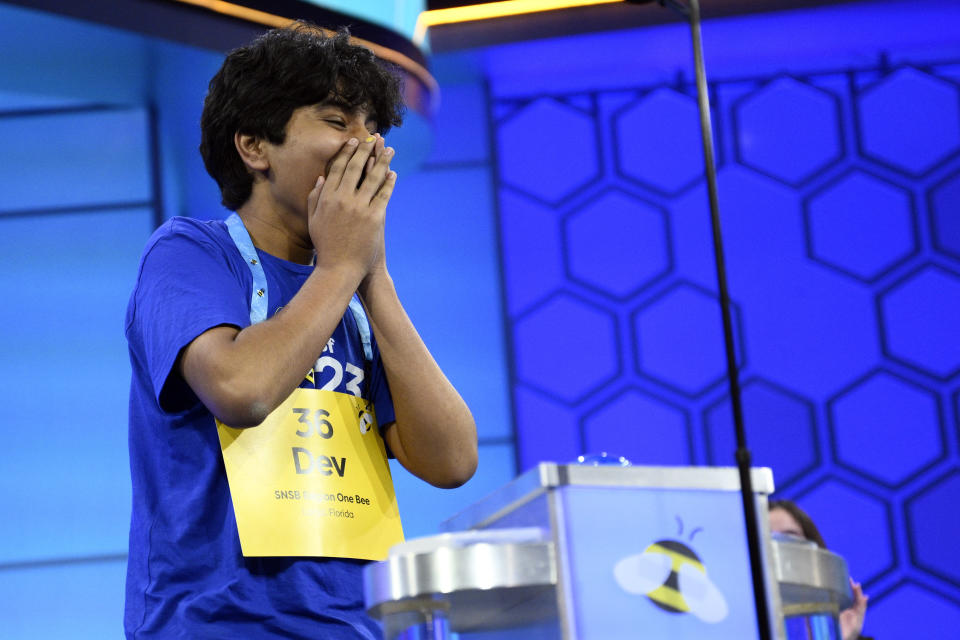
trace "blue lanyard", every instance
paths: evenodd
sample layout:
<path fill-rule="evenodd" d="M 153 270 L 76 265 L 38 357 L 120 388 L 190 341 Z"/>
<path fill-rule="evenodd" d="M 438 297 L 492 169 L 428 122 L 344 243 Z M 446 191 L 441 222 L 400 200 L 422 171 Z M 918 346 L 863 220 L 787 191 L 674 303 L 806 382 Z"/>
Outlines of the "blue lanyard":
<path fill-rule="evenodd" d="M 238 214 L 233 213 L 226 220 L 227 229 L 234 243 L 250 269 L 253 279 L 250 310 L 250 319 L 252 325 L 267 319 L 268 293 L 266 277 L 257 253 L 250 236 Z M 366 361 L 371 363 L 373 358 L 369 323 L 362 305 L 358 298 L 354 294 L 349 303 L 349 307 L 354 316 L 358 329 Z"/>

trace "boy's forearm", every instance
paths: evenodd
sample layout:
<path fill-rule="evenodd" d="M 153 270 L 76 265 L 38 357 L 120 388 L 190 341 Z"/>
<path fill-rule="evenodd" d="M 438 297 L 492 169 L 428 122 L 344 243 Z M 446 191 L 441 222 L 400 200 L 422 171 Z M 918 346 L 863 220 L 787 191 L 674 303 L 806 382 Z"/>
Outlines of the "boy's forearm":
<path fill-rule="evenodd" d="M 384 269 L 375 271 L 364 280 L 359 291 L 367 310 L 393 397 L 396 423 L 386 431 L 386 439 L 397 459 L 409 470 L 422 479 L 436 486 L 453 487 L 463 484 L 473 475 L 477 465 L 477 439 L 475 423 L 469 408 L 434 360 L 402 307 L 390 276 Z"/>
<path fill-rule="evenodd" d="M 270 319 L 242 329 L 223 327 L 207 331 L 188 345 L 181 360 L 181 371 L 184 378 L 200 399 L 214 415 L 224 423 L 237 428 L 256 426 L 289 396 L 313 365 L 340 321 L 356 286 L 357 276 L 347 271 L 322 271 L 318 269 L 313 272 L 300 290 L 282 311 Z"/>

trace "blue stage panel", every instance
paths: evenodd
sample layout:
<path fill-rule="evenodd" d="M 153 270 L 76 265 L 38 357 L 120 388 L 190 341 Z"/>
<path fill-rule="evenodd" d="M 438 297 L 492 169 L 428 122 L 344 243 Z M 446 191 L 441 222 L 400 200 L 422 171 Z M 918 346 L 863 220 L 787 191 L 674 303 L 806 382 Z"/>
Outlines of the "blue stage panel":
<path fill-rule="evenodd" d="M 862 149 L 865 155 L 910 175 L 921 175 L 960 150 L 960 86 L 912 68 L 903 68 L 864 90 L 859 98 L 858 111 L 862 133 Z"/>
<path fill-rule="evenodd" d="M 922 489 L 907 502 L 906 511 L 912 533 L 910 541 L 913 560 L 921 567 L 932 575 L 939 576 L 951 581 L 960 583 L 960 546 L 956 545 L 960 537 L 960 511 L 956 507 L 956 498 L 960 493 L 960 471 L 955 469 L 945 476 L 938 478 L 928 486 Z"/>
<path fill-rule="evenodd" d="M 582 399 L 592 391 L 597 392 L 619 372 L 620 364 L 616 342 L 616 325 L 613 317 L 582 299 L 563 293 L 552 298 L 516 322 L 514 332 L 514 352 L 517 379 L 564 402 L 575 402 Z"/>
<path fill-rule="evenodd" d="M 879 370 L 865 378 L 830 401 L 830 416 L 837 462 L 888 486 L 896 486 L 946 456 L 946 445 L 940 423 L 941 410 L 935 394 L 902 378 Z"/>
<path fill-rule="evenodd" d="M 931 210 L 931 223 L 935 247 L 956 259 L 960 260 L 960 172 L 955 172 L 946 178 L 939 184 L 931 190 L 929 197 L 929 206 Z"/>
<path fill-rule="evenodd" d="M 774 79 L 757 92 L 738 101 L 734 113 L 737 120 L 737 149 L 740 162 L 792 185 L 800 184 L 839 160 L 844 153 L 842 132 L 840 125 L 840 106 L 836 97 L 825 91 L 787 77 Z"/>
<path fill-rule="evenodd" d="M 905 522 L 901 509 L 907 499 L 919 505 L 938 477 L 956 468 L 960 367 L 960 226 L 957 222 L 960 161 L 960 5 L 943 0 L 916 6 L 914 2 L 859 3 L 707 21 L 703 32 L 719 173 L 719 199 L 748 441 L 756 464 L 773 466 L 777 487 L 812 513 L 832 548 L 849 557 L 854 577 L 865 582 L 873 606 L 898 597 L 893 586 L 924 571 L 943 588 L 924 592 L 953 615 L 960 609 L 960 582 L 954 572 L 934 574 L 930 556 L 919 557 L 914 542 L 936 534 L 932 507 Z M 513 398 L 521 469 L 543 459 L 568 460 L 598 448 L 638 450 L 643 461 L 680 454 L 679 416 L 686 416 L 690 461 L 731 465 L 734 446 L 722 345 L 707 192 L 698 155 L 688 34 L 679 24 L 496 46 L 484 52 L 491 98 L 501 222 L 505 292 L 513 341 Z M 529 112 L 538 116 L 534 129 L 568 136 L 561 158 L 537 163 L 524 138 Z M 666 234 L 643 225 L 611 192 L 666 213 Z M 960 501 L 960 490 L 949 482 L 933 502 Z M 566 162 L 572 167 L 561 183 L 550 183 L 550 171 Z M 588 345 L 598 362 L 622 361 L 621 368 L 590 366 Z M 599 165 L 581 168 L 592 143 Z M 868 614 L 866 636 L 885 635 Z M 606 316 L 617 330 L 588 330 Z M 594 345 L 575 340 L 586 332 L 601 338 Z M 581 368 L 577 372 L 566 360 L 572 347 Z M 603 245 L 605 228 L 621 235 Z M 552 312 L 560 299 L 571 312 Z"/>
<path fill-rule="evenodd" d="M 440 366 L 458 389 L 473 411 L 481 438 L 503 438 L 512 434 L 507 378 L 508 374 L 497 261 L 495 223 L 491 215 L 490 171 L 485 167 L 453 167 L 406 174 L 401 173 L 387 213 L 386 232 L 387 262 L 406 310 Z"/>
<path fill-rule="evenodd" d="M 960 372 L 960 341 L 957 336 L 957 313 L 960 308 L 960 268 L 956 272 L 931 264 L 913 272 L 879 296 L 879 304 L 884 325 L 884 345 L 888 356 L 936 378 L 947 379 Z"/>
<path fill-rule="evenodd" d="M 657 190 L 672 194 L 690 185 L 703 174 L 703 160 L 697 104 L 694 98 L 671 89 L 661 88 L 644 97 L 636 103 L 620 109 L 616 117 L 616 131 L 615 142 L 620 170 L 624 175 Z"/>
<path fill-rule="evenodd" d="M 811 401 L 763 379 L 755 378 L 744 382 L 742 386 L 742 400 L 746 435 L 754 465 L 772 468 L 778 489 L 783 489 L 812 471 L 822 462 L 818 442 L 816 436 L 814 406 Z M 722 401 L 713 405 L 705 412 L 704 419 L 710 464 L 728 466 L 735 465 L 734 453 L 736 449 L 731 407 L 727 396 Z"/>
<path fill-rule="evenodd" d="M 878 601 L 871 599 L 868 612 L 868 628 L 877 630 L 877 637 L 902 638 L 917 637 L 917 627 L 929 628 L 932 634 L 936 631 L 949 638 L 956 629 L 960 628 L 960 603 L 946 598 L 939 592 L 911 581 L 906 581 L 898 585 Z"/>
<path fill-rule="evenodd" d="M 482 85 L 475 81 L 470 83 L 442 85 L 440 96 L 440 106 L 433 118 L 433 125 L 436 135 L 429 155 L 426 161 L 429 165 L 449 163 L 485 162 L 489 160 L 486 94 Z"/>
<path fill-rule="evenodd" d="M 571 462 L 586 451 L 578 421 L 579 411 L 538 391 L 521 384 L 514 387 L 514 400 L 515 420 L 521 429 L 517 435 L 518 468 L 527 469 L 542 461 L 563 462 Z"/>
<path fill-rule="evenodd" d="M 118 553 L 126 550 L 130 504 L 130 485 L 127 452 L 127 399 L 130 375 L 123 320 L 141 252 L 152 227 L 152 212 L 149 208 L 0 220 L 0 251 L 5 257 L 5 292 L 14 303 L 0 338 L 0 383 L 4 390 L 4 455 L 0 464 L 0 488 L 7 516 L 0 521 L 0 562 Z"/>
<path fill-rule="evenodd" d="M 827 186 L 807 199 L 806 219 L 809 237 L 811 258 L 867 281 L 875 280 L 916 253 L 920 247 L 915 233 L 916 225 L 911 194 L 905 188 L 855 169 Z"/>
<path fill-rule="evenodd" d="M 518 113 L 498 123 L 497 139 L 501 180 L 538 199 L 554 204 L 571 195 L 598 177 L 599 165 L 594 126 L 591 114 L 549 98 L 543 98 L 523 107 Z"/>
<path fill-rule="evenodd" d="M 668 241 L 669 231 L 664 210 L 619 191 L 609 191 L 593 199 L 585 206 L 567 215 L 563 230 L 568 254 L 567 269 L 570 277 L 603 294 L 624 299 L 668 272 L 671 260 Z M 636 252 L 636 240 L 641 237 L 649 246 L 642 252 Z M 626 260 L 626 256 L 632 256 L 633 260 Z"/>
<path fill-rule="evenodd" d="M 726 369 L 723 332 L 718 304 L 715 295 L 687 283 L 679 283 L 637 311 L 634 317 L 634 327 L 637 353 L 637 366 L 642 373 L 681 393 L 696 396 L 723 379 Z"/>
<path fill-rule="evenodd" d="M 122 637 L 123 604 L 126 562 L 122 559 L 4 570 L 0 572 L 0 612 L 3 618 L 2 635 L 5 640 L 31 640 L 59 638 L 74 640 L 104 640 Z"/>
<path fill-rule="evenodd" d="M 560 219 L 556 212 L 528 198 L 505 189 L 500 192 L 500 231 L 502 239 L 502 260 L 501 267 L 507 281 L 512 284 L 505 291 L 509 315 L 514 316 L 523 312 L 545 299 L 561 288 L 565 281 L 564 264 L 564 248 Z"/>
<path fill-rule="evenodd" d="M 682 407 L 672 405 L 636 389 L 628 389 L 611 400 L 603 403 L 588 414 L 582 425 L 585 450 L 592 453 L 607 452 L 611 457 L 623 456 L 633 464 L 661 466 L 692 464 L 690 435 L 688 431 L 688 416 Z"/>
<path fill-rule="evenodd" d="M 3 194 L 0 211 L 86 206 L 118 202 L 144 202 L 151 199 L 150 167 L 147 113 L 145 109 L 136 108 L 70 113 L 39 113 L 35 115 L 0 115 L 0 137 L 5 140 L 9 158 L 15 158 L 16 162 L 7 162 L 0 178 L 0 190 Z"/>

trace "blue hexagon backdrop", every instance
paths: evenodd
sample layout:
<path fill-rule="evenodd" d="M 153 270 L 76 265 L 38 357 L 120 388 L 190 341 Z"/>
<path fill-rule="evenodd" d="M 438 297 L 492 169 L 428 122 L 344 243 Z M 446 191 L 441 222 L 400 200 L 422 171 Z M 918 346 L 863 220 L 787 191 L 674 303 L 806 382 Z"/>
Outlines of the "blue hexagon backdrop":
<path fill-rule="evenodd" d="M 710 84 L 720 172 L 720 200 L 748 439 L 756 465 L 773 467 L 779 496 L 794 498 L 815 517 L 829 545 L 844 555 L 872 598 L 866 631 L 884 628 L 883 637 L 908 637 L 919 631 L 906 611 L 936 610 L 941 620 L 960 619 L 960 459 L 958 455 L 960 360 L 960 66 L 946 63 L 752 78 Z M 513 350 L 513 392 L 519 465 L 525 469 L 542 460 L 569 461 L 581 453 L 606 451 L 642 464 L 732 465 L 734 448 L 694 88 L 676 83 L 624 89 L 491 98 L 506 303 Z"/>

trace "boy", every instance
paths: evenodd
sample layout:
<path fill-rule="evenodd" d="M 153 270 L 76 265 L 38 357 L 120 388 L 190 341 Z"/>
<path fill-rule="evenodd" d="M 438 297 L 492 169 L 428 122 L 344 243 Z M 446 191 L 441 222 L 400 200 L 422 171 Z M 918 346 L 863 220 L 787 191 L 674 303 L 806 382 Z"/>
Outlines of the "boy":
<path fill-rule="evenodd" d="M 375 638 L 380 632 L 363 612 L 361 571 L 364 563 L 401 538 L 385 456 L 386 448 L 412 473 L 438 487 L 457 487 L 471 477 L 477 465 L 476 429 L 469 409 L 435 363 L 402 308 L 385 263 L 384 214 L 396 180 L 382 134 L 402 121 L 399 80 L 366 49 L 350 44 L 346 34 L 327 37 L 311 26 L 300 23 L 268 33 L 230 54 L 211 82 L 203 110 L 201 151 L 208 171 L 220 187 L 225 208 L 237 212 L 226 221 L 169 220 L 154 233 L 145 250 L 125 323 L 133 372 L 130 409 L 130 443 L 133 501 L 125 619 L 127 638 Z"/>

